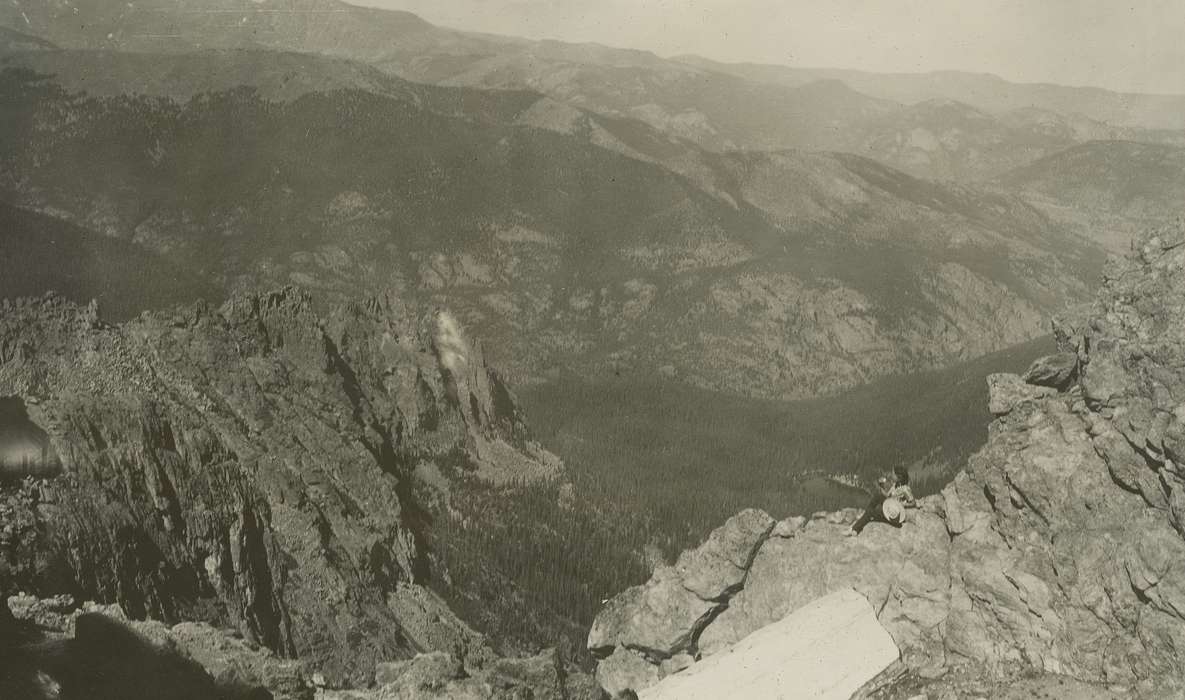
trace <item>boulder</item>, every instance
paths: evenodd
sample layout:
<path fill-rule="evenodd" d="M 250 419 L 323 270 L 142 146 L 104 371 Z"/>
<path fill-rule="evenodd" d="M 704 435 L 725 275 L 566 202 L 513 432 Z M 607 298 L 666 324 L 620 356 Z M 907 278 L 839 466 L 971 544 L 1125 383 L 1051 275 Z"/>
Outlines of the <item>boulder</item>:
<path fill-rule="evenodd" d="M 720 606 L 718 602 L 706 601 L 685 588 L 673 567 L 659 567 L 647 584 L 634 587 L 610 601 L 594 621 L 588 637 L 588 648 L 597 654 L 603 654 L 621 645 L 648 652 L 657 658 L 665 658 L 691 647 L 697 633 Z"/>
<path fill-rule="evenodd" d="M 618 646 L 609 657 L 598 664 L 596 671 L 596 681 L 606 692 L 615 697 L 626 691 L 647 688 L 659 682 L 665 674 L 663 670 L 651 663 L 641 653 Z"/>
<path fill-rule="evenodd" d="M 661 660 L 683 651 L 693 651 L 698 633 L 707 622 L 727 601 L 728 596 L 741 587 L 753 557 L 775 527 L 775 520 L 765 512 L 749 509 L 735 516 L 711 534 L 699 548 L 683 553 L 674 566 L 659 566 L 647 584 L 634 587 L 612 600 L 593 622 L 588 637 L 588 648 L 605 656 L 626 640 L 631 648 L 645 651 Z"/>
<path fill-rule="evenodd" d="M 744 587 L 730 598 L 729 605 L 700 634 L 698 649 L 704 655 L 719 653 L 747 635 L 832 592 L 852 588 L 873 601 L 898 644 L 911 653 L 926 648 L 926 631 L 942 621 L 948 578 L 944 570 L 950 539 L 941 518 L 928 510 L 919 511 L 900 529 L 880 523 L 871 523 L 859 537 L 846 537 L 849 523 L 812 520 L 793 538 L 771 538 L 761 547 L 750 568 Z"/>
<path fill-rule="evenodd" d="M 1040 358 L 1033 362 L 1023 376 L 1024 381 L 1035 386 L 1049 387 L 1060 391 L 1068 389 L 1078 376 L 1079 357 L 1076 353 L 1062 352 Z"/>
<path fill-rule="evenodd" d="M 852 589 L 842 589 L 805 605 L 777 622 L 759 629 L 734 645 L 640 692 L 639 700 L 716 700 L 720 698 L 774 698 L 791 697 L 803 700 L 846 700 L 898 660 L 898 650 L 893 640 L 877 619 L 875 611 L 864 596 Z"/>
<path fill-rule="evenodd" d="M 683 586 L 703 600 L 716 600 L 738 589 L 759 546 L 769 535 L 775 524 L 774 518 L 761 511 L 749 509 L 732 518 L 722 527 L 714 531 L 703 545 L 680 556 L 674 567 Z"/>

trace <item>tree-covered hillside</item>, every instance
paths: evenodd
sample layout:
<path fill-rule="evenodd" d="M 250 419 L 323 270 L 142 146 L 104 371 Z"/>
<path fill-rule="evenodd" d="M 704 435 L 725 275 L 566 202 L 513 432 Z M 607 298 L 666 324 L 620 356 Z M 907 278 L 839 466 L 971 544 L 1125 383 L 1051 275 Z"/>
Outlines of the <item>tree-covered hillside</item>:
<path fill-rule="evenodd" d="M 655 372 L 669 366 L 687 383 L 720 391 L 776 398 L 802 398 L 850 387 L 881 375 L 921 370 L 968 359 L 1032 337 L 1061 302 L 1083 297 L 1096 278 L 1102 253 L 1014 197 L 922 181 L 857 156 L 805 153 L 697 155 L 720 187 L 710 189 L 655 163 L 599 146 L 584 135 L 522 125 L 517 115 L 538 102 L 538 96 L 461 90 L 311 91 L 284 101 L 269 101 L 249 87 L 203 94 L 183 102 L 149 96 L 84 97 L 23 70 L 8 70 L 0 77 L 0 197 L 155 255 L 224 292 L 297 284 L 338 300 L 389 288 L 415 304 L 450 308 L 488 345 L 493 361 L 521 383 L 550 367 L 565 366 L 589 376 L 619 367 Z"/>

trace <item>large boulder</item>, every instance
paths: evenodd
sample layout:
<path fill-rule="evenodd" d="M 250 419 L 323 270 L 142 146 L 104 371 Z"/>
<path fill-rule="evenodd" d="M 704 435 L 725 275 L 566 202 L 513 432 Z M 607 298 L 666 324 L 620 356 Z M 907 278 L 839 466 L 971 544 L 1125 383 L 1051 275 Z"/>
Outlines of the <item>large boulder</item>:
<path fill-rule="evenodd" d="M 864 596 L 851 589 L 842 589 L 811 602 L 777 622 L 761 628 L 728 649 L 665 679 L 640 693 L 640 700 L 716 700 L 720 698 L 771 698 L 792 697 L 802 700 L 847 700 L 857 691 L 876 678 L 898 660 L 898 648 L 878 620 L 875 611 Z"/>
<path fill-rule="evenodd" d="M 666 638 L 690 638 L 700 667 L 745 638 L 839 590 L 854 589 L 866 597 L 912 671 L 931 678 L 961 667 L 979 669 L 970 676 L 1003 678 L 1025 673 L 1070 678 L 1092 686 L 1134 686 L 1152 695 L 1185 676 L 1185 518 L 1185 298 L 1185 244 L 1180 230 L 1171 228 L 1140 243 L 1130 259 L 1109 271 L 1091 316 L 1054 326 L 1063 353 L 1038 361 L 1025 377 L 992 376 L 992 411 L 997 415 L 985 446 L 938 496 L 926 498 L 901 529 L 871 524 L 859 538 L 842 537 L 853 511 L 778 526 L 760 544 L 740 584 L 705 622 L 688 616 L 664 620 Z M 634 652 L 628 677 L 657 688 L 672 671 L 661 656 L 646 652 L 643 607 L 667 580 L 657 575 L 650 583 L 611 602 L 595 625 L 599 638 Z"/>
<path fill-rule="evenodd" d="M 1078 375 L 1079 356 L 1075 353 L 1062 352 L 1040 358 L 1033 362 L 1022 377 L 1026 382 L 1033 385 L 1061 390 L 1068 389 Z"/>

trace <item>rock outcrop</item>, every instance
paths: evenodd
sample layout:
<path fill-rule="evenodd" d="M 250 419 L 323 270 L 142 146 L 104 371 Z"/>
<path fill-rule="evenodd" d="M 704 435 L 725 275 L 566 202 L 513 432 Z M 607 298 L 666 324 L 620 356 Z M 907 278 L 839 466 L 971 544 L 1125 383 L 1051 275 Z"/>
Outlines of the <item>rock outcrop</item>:
<path fill-rule="evenodd" d="M 852 589 L 842 589 L 795 611 L 782 620 L 754 632 L 725 652 L 715 654 L 681 672 L 667 677 L 641 694 L 641 700 L 716 700 L 729 697 L 758 699 L 785 697 L 791 687 L 795 700 L 848 700 L 857 692 L 880 677 L 898 661 L 898 650 L 892 639 L 877 620 L 868 600 Z"/>
<path fill-rule="evenodd" d="M 168 314 L 148 314 L 118 327 L 104 324 L 94 307 L 80 307 L 55 297 L 5 303 L 0 318 L 0 395 L 23 399 L 31 420 L 46 432 L 65 474 L 0 488 L 6 526 L 0 533 L 0 592 L 63 593 L 119 605 L 132 619 L 201 620 L 238 630 L 246 640 L 286 657 L 298 657 L 336 686 L 368 682 L 376 663 L 410 658 L 429 640 L 446 648 L 470 643 L 463 623 L 440 625 L 456 634 L 419 635 L 391 601 L 409 600 L 408 587 L 419 588 L 434 574 L 424 541 L 427 519 L 412 490 L 412 471 L 430 462 L 442 473 L 517 478 L 554 474 L 559 462 L 528 441 L 511 395 L 459 329 L 442 315 L 420 319 L 389 297 L 319 313 L 307 295 L 289 288 L 272 293 L 235 297 L 219 309 L 199 304 Z"/>
<path fill-rule="evenodd" d="M 531 658 L 511 659 L 507 658 L 469 659 L 463 662 L 447 652 L 437 652 L 421 655 L 407 661 L 379 664 L 376 672 L 375 687 L 369 690 L 347 691 L 325 691 L 318 693 L 317 700 L 530 700 L 600 700 L 601 693 L 590 677 L 583 674 L 569 674 L 554 653 L 545 652 Z"/>
<path fill-rule="evenodd" d="M 963 666 L 996 677 L 1020 669 L 1157 693 L 1181 687 L 1185 673 L 1185 447 L 1185 228 L 1176 225 L 1144 237 L 1127 260 L 1111 263 L 1094 307 L 1054 323 L 1060 353 L 1028 378 L 1063 389 L 1032 386 L 1015 377 L 992 377 L 994 421 L 987 444 L 940 495 L 923 499 L 901 529 L 873 523 L 856 539 L 843 536 L 855 510 L 781 522 L 751 550 L 745 542 L 732 549 L 735 557 L 752 559 L 739 577 L 742 585 L 695 609 L 689 584 L 708 569 L 657 570 L 650 582 L 612 600 L 593 626 L 588 647 L 601 658 L 597 678 L 610 690 L 641 689 L 697 659 L 704 659 L 826 594 L 851 586 L 869 599 L 914 673 L 932 677 Z M 672 667 L 680 653 L 693 657 Z M 1058 379 L 1072 371 L 1073 382 Z"/>

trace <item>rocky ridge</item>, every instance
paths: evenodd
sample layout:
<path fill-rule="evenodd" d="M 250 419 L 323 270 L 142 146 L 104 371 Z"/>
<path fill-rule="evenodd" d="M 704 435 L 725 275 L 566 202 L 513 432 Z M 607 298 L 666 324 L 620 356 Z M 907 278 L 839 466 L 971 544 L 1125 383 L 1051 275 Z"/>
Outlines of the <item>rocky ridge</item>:
<path fill-rule="evenodd" d="M 205 623 L 183 622 L 170 626 L 157 620 L 131 621 L 119 606 L 76 602 L 69 594 L 42 599 L 22 594 L 10 597 L 0 609 L 0 651 L 5 659 L 20 658 L 22 667 L 0 666 L 0 696 L 52 700 L 122 700 L 130 696 L 169 700 L 383 700 L 406 698 L 590 700 L 600 694 L 589 676 L 570 672 L 555 652 L 548 651 L 529 658 L 501 658 L 484 649 L 460 659 L 450 652 L 426 652 L 409 660 L 377 663 L 372 690 L 327 690 L 325 677 L 300 660 L 286 659 L 231 630 L 217 629 Z M 25 676 L 33 677 L 31 690 Z"/>
<path fill-rule="evenodd" d="M 641 689 L 736 642 L 823 595 L 850 586 L 865 595 L 896 642 L 914 678 L 932 679 L 962 668 L 992 679 L 1019 673 L 1055 673 L 1081 683 L 1128 689 L 1153 698 L 1180 691 L 1185 675 L 1180 649 L 1185 642 L 1185 373 L 1185 225 L 1179 223 L 1141 237 L 1126 260 L 1111 263 L 1095 305 L 1054 322 L 1059 354 L 1039 361 L 1025 377 L 996 376 L 991 379 L 994 421 L 987 444 L 941 494 L 924 499 L 901 529 L 874 524 L 856 539 L 844 536 L 855 510 L 778 521 L 756 510 L 740 514 L 672 566 L 658 568 L 648 583 L 625 592 L 609 603 L 591 628 L 587 646 L 601 659 L 596 676 L 605 690 Z"/>
<path fill-rule="evenodd" d="M 486 365 L 481 351 L 446 312 L 422 318 L 391 297 L 379 297 L 320 315 L 307 294 L 287 287 L 276 292 L 236 296 L 219 309 L 199 304 L 113 326 L 103 323 L 95 305 L 82 307 L 55 297 L 4 303 L 0 319 L 0 395 L 22 398 L 33 421 L 45 431 L 64 468 L 61 476 L 9 484 L 1 491 L 6 527 L 0 534 L 0 591 L 26 590 L 115 603 L 134 619 L 201 620 L 236 630 L 244 639 L 283 657 L 298 657 L 334 687 L 369 682 L 376 663 L 393 661 L 441 646 L 451 650 L 482 646 L 481 637 L 459 622 L 425 585 L 437 573 L 423 540 L 428 523 L 413 488 L 413 470 L 429 463 L 445 475 L 471 474 L 491 480 L 556 476 L 559 461 L 529 441 L 510 392 Z M 429 631 L 416 621 L 428 617 L 442 620 Z"/>
<path fill-rule="evenodd" d="M 65 656 L 76 670 L 87 670 L 89 663 L 105 664 L 105 679 L 97 680 L 82 693 L 104 698 L 126 696 L 127 692 L 149 693 L 149 688 L 172 697 L 191 697 L 185 693 L 222 700 L 312 700 L 314 691 L 302 662 L 283 658 L 231 631 L 219 630 L 203 623 L 183 622 L 171 627 L 158 621 L 130 621 L 118 605 L 102 605 L 89 602 L 80 605 L 68 594 L 42 599 L 23 594 L 10 597 L 0 609 L 0 616 L 9 613 L 0 624 L 0 644 L 6 659 L 23 657 L 29 667 L 38 671 L 63 665 L 56 655 Z M 73 678 L 66 676 L 39 684 L 48 697 L 76 698 L 81 688 L 71 687 Z M 13 685 L 22 669 L 9 667 L 0 672 L 0 691 L 15 692 Z M 37 643 L 23 650 L 19 641 L 32 637 Z M 133 691 L 116 687 L 121 683 L 132 683 Z M 109 656 L 120 656 L 118 669 Z"/>

